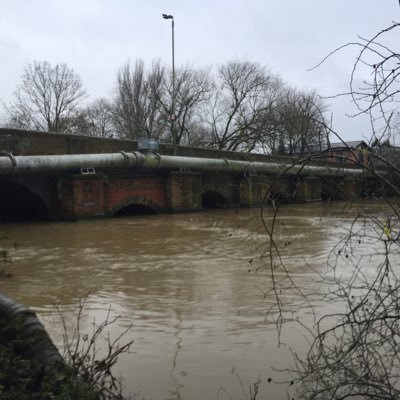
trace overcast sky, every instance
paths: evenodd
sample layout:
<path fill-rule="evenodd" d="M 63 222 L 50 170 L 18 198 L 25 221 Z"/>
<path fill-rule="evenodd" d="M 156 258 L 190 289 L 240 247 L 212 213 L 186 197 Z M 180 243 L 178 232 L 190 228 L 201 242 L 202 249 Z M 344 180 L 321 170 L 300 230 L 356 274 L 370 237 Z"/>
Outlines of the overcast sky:
<path fill-rule="evenodd" d="M 323 96 L 333 95 L 347 90 L 351 70 L 356 54 L 355 49 L 347 49 L 329 60 L 316 70 L 308 71 L 333 49 L 345 43 L 357 40 L 357 35 L 368 38 L 400 17 L 400 8 L 397 0 L 176 0 L 0 0 L 0 100 L 9 101 L 20 80 L 24 65 L 34 61 L 65 62 L 79 74 L 91 99 L 112 96 L 117 70 L 128 60 L 143 59 L 147 65 L 158 59 L 171 64 L 171 25 L 169 20 L 162 20 L 162 13 L 173 14 L 175 19 L 175 54 L 176 66 L 189 64 L 195 67 L 210 66 L 214 67 L 233 59 L 244 59 L 261 63 L 293 86 L 303 89 L 315 89 Z M 344 117 L 346 113 L 354 112 L 348 99 L 327 100 L 333 117 L 334 127 L 348 140 L 369 138 L 369 127 L 365 120 L 358 121 Z"/>

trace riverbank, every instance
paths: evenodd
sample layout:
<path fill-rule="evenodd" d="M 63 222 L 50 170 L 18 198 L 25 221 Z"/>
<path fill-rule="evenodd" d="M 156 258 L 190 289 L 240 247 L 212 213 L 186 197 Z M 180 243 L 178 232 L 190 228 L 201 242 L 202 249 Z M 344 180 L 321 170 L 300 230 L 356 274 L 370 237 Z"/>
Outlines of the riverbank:
<path fill-rule="evenodd" d="M 72 398 L 93 399 L 98 397 L 91 392 L 78 394 L 79 389 L 76 377 L 64 362 L 58 351 L 48 336 L 44 328 L 34 313 L 26 307 L 1 293 L 0 294 L 0 398 L 4 400 L 37 400 Z M 0 248 L 0 265 L 10 264 L 11 260 L 7 250 Z M 9 279 L 14 276 L 5 269 L 0 269 L 0 279 Z M 68 395 L 77 391 L 77 396 L 72 397 Z"/>
<path fill-rule="evenodd" d="M 114 377 L 111 368 L 118 358 L 119 353 L 128 352 L 132 341 L 122 346 L 118 340 L 109 345 L 108 354 L 102 358 L 98 356 L 96 347 L 104 329 L 116 321 L 107 319 L 99 324 L 91 337 L 80 332 L 79 328 L 84 309 L 86 298 L 80 299 L 76 312 L 77 316 L 76 327 L 71 326 L 72 332 L 67 329 L 63 314 L 59 313 L 60 323 L 64 330 L 64 343 L 61 347 L 66 357 L 65 361 L 48 334 L 45 328 L 31 309 L 0 292 L 0 398 L 4 400 L 37 400 L 57 399 L 76 400 L 92 400 L 96 399 L 111 400 L 119 400 L 123 399 L 120 379 Z M 6 285 L 15 277 L 9 270 L 13 268 L 13 260 L 8 249 L 0 248 L 0 281 Z"/>
<path fill-rule="evenodd" d="M 68 367 L 58 368 L 53 368 L 44 365 L 26 356 L 26 344 L 19 340 L 12 340 L 6 343 L 4 341 L 4 329 L 1 330 L 0 357 L 0 362 L 2 366 L 0 373 L 0 398 L 3 400 L 52 400 L 57 399 L 64 400 L 96 400 L 100 398 L 93 390 L 79 383 L 77 378 Z"/>

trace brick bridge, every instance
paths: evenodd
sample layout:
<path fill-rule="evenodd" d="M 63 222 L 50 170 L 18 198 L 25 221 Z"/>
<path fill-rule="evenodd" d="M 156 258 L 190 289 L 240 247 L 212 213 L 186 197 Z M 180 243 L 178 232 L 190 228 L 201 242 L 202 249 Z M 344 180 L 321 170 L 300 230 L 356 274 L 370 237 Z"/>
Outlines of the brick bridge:
<path fill-rule="evenodd" d="M 372 190 L 374 183 L 361 168 L 351 165 L 322 162 L 309 163 L 305 166 L 287 167 L 296 162 L 293 158 L 248 154 L 178 146 L 174 156 L 172 146 L 161 144 L 157 154 L 138 153 L 136 141 L 95 138 L 82 136 L 4 129 L 0 129 L 0 221 L 29 220 L 72 220 L 133 214 L 191 211 L 207 208 L 228 207 L 256 207 L 267 199 L 303 202 L 325 199 L 342 199 L 358 197 Z"/>

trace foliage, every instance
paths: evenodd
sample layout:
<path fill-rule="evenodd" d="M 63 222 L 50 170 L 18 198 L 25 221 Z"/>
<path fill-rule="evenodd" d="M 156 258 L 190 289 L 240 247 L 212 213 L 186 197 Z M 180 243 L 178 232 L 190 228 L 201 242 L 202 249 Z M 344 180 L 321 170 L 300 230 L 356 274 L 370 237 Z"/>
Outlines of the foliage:
<path fill-rule="evenodd" d="M 72 370 L 68 368 L 61 368 L 58 364 L 51 367 L 44 365 L 31 356 L 31 342 L 28 337 L 18 334 L 18 326 L 14 320 L 11 326 L 9 321 L 7 322 L 2 320 L 0 326 L 0 398 L 6 400 L 48 400 L 52 399 L 69 400 L 96 400 L 100 398 L 90 387 L 77 380 L 76 376 Z"/>
<path fill-rule="evenodd" d="M 9 251 L 0 247 L 0 265 L 5 265 L 11 263 L 12 261 Z M 2 269 L 4 268 L 0 269 L 0 279 L 5 279 L 12 278 L 13 276 L 12 272 L 11 274 L 7 269 Z"/>

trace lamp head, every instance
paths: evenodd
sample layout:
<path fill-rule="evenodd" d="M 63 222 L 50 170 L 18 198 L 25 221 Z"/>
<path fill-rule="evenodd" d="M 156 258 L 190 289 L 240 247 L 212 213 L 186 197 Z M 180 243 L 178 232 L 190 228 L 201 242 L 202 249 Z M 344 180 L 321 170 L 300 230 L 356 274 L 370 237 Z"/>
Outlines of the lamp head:
<path fill-rule="evenodd" d="M 162 17 L 165 19 L 173 19 L 173 15 L 163 14 L 162 13 Z"/>

